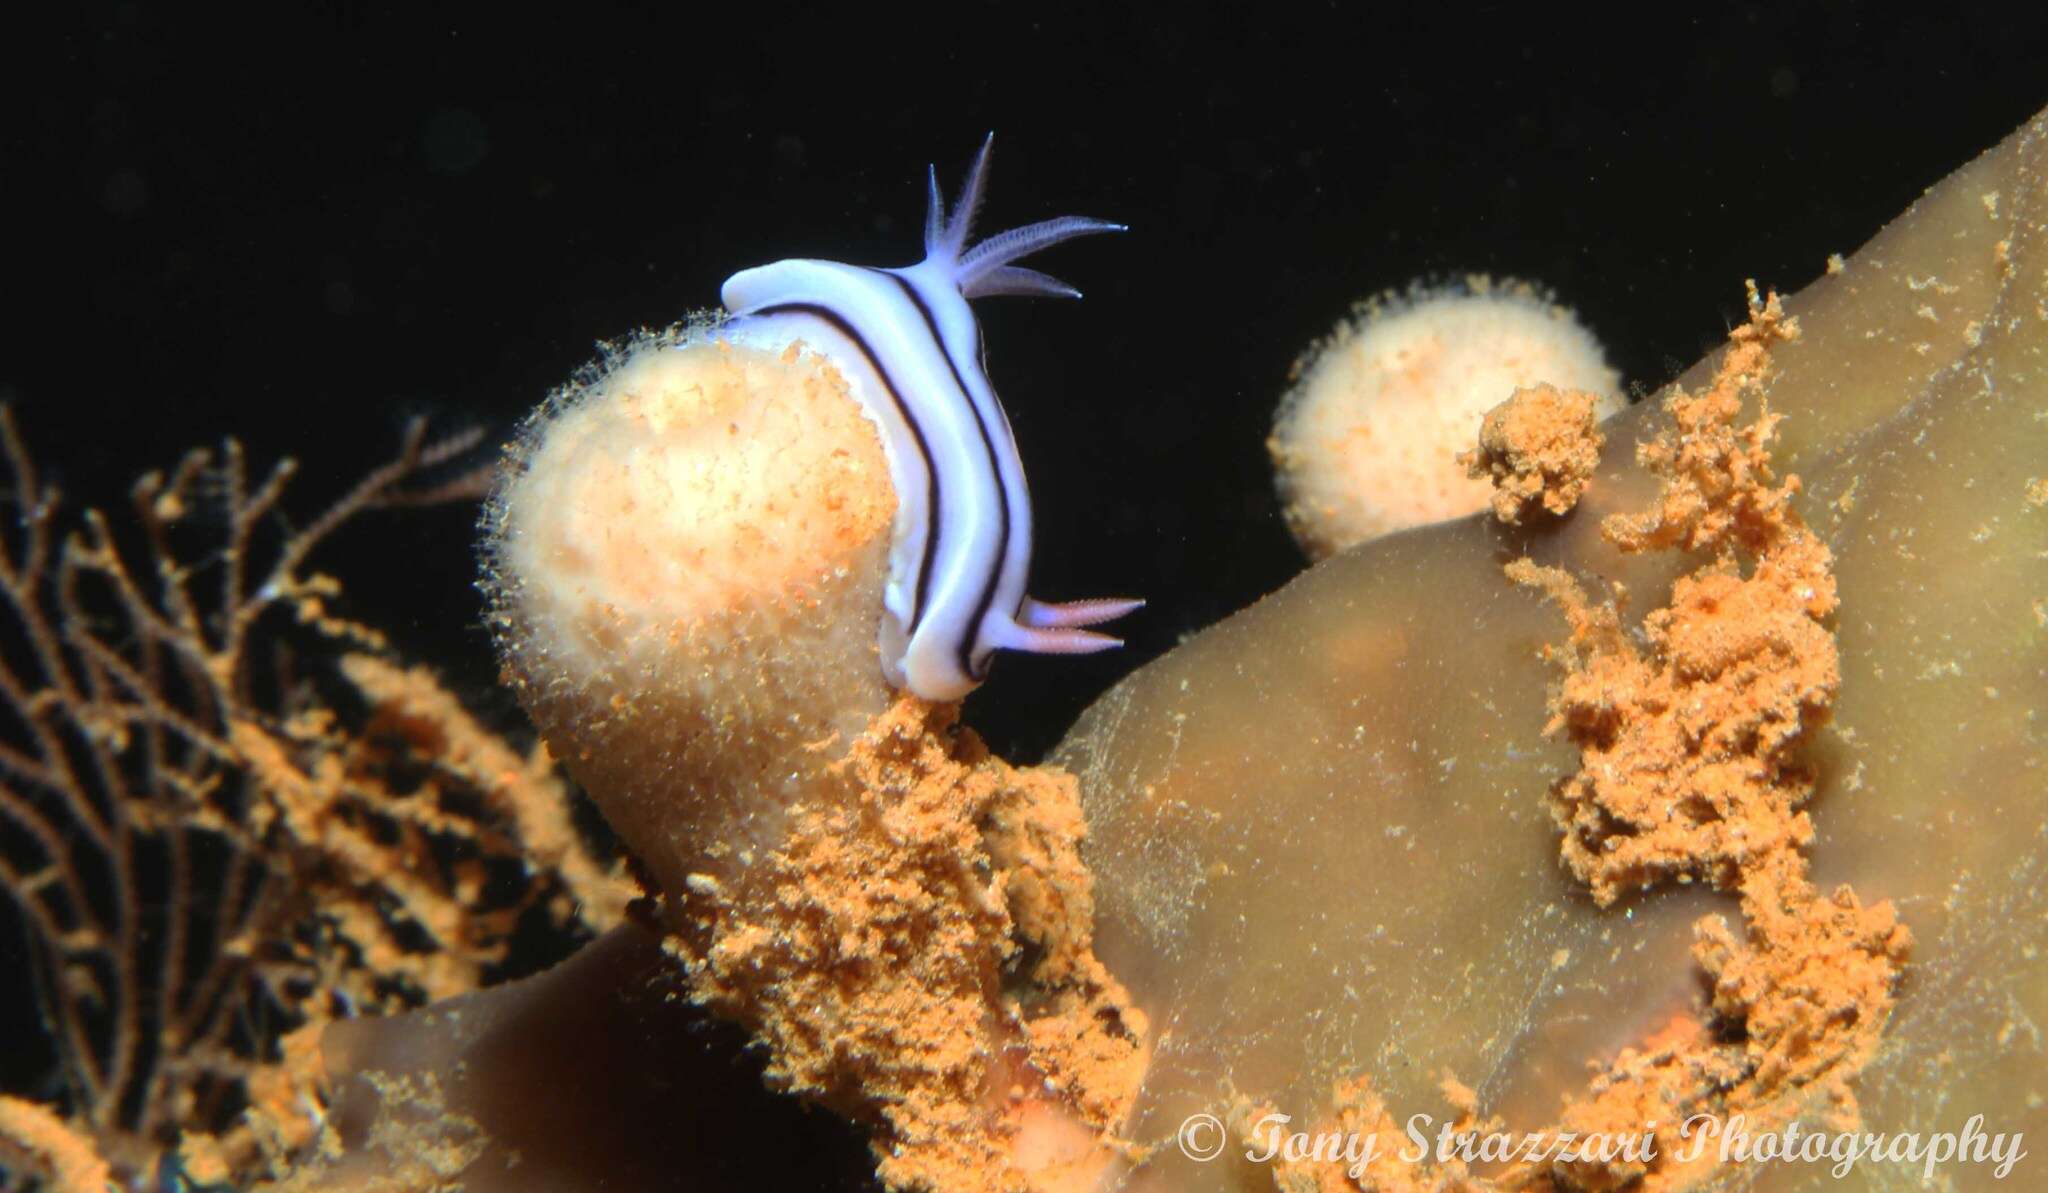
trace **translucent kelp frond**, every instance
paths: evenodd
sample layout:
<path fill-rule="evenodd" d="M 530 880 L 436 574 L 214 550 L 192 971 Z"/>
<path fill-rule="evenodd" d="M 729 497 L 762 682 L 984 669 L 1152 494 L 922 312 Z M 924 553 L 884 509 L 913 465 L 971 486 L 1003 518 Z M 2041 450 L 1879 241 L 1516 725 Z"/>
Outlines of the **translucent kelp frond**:
<path fill-rule="evenodd" d="M 476 988 L 504 958 L 513 929 L 534 916 L 575 935 L 616 921 L 628 889 L 571 825 L 568 794 L 543 749 L 519 750 L 482 726 L 424 669 L 392 660 L 381 634 L 332 610 L 339 583 L 305 567 L 309 554 L 340 525 L 368 509 L 475 495 L 477 484 L 427 479 L 475 447 L 476 433 L 429 443 L 423 422 L 408 427 L 399 455 L 294 533 L 279 512 L 293 463 L 254 478 L 239 444 L 188 453 L 174 469 L 136 482 L 128 521 L 90 510 L 60 532 L 57 491 L 42 482 L 8 411 L 0 407 L 0 503 L 10 504 L 0 530 L 0 898 L 23 926 L 34 998 L 55 1057 L 54 1110 L 126 1179 L 151 1172 L 184 1133 L 190 1154 L 219 1175 L 244 1175 L 258 1159 L 257 1137 L 289 1147 L 310 1137 L 319 1111 L 310 1082 L 316 1029 L 333 1018 L 401 1009 Z M 11 1098 L 0 1124 L 0 1188 L 64 1187 L 42 1149 L 13 1126 L 40 1123 L 30 1102 Z"/>

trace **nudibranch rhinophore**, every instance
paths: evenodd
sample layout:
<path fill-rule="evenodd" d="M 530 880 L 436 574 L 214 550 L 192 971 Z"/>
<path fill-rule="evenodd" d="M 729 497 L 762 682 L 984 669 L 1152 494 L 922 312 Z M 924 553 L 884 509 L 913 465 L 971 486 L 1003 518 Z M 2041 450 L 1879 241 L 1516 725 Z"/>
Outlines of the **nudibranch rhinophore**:
<path fill-rule="evenodd" d="M 996 649 L 1051 653 L 1087 653 L 1120 645 L 1119 639 L 1080 628 L 1112 620 L 1141 606 L 1137 599 L 1101 599 L 1049 605 L 1025 595 L 1032 540 L 1031 504 L 1010 424 L 984 369 L 985 345 L 968 300 L 999 294 L 1080 297 L 1073 286 L 1012 262 L 1075 236 L 1125 230 L 1121 224 L 1074 216 L 1046 220 L 967 244 L 986 175 L 993 134 L 983 144 L 948 217 L 934 167 L 929 170 L 924 260 L 906 268 L 875 268 L 796 258 L 741 271 L 724 282 L 721 299 L 734 318 L 720 330 L 731 341 L 776 349 L 799 341 L 819 351 L 847 377 L 857 398 L 879 427 L 898 501 L 882 635 L 882 665 L 892 684 L 934 701 L 960 700 L 983 680 Z"/>

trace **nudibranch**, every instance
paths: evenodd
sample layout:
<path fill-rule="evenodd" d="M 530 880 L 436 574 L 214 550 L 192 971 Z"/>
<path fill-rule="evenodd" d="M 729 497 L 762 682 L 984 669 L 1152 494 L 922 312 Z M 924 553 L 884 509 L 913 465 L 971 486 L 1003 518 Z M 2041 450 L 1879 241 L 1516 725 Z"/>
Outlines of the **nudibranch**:
<path fill-rule="evenodd" d="M 548 396 L 514 441 L 482 519 L 482 580 L 505 677 L 545 740 L 666 892 L 749 881 L 751 862 L 780 847 L 788 817 L 858 797 L 843 767 L 845 752 L 907 693 L 938 704 L 958 701 L 985 676 L 993 650 L 1088 651 L 1116 641 L 1083 628 L 1132 609 L 1130 600 L 1047 605 L 1024 595 L 1033 520 L 1011 430 L 984 372 L 970 298 L 997 293 L 1071 294 L 1066 286 L 1011 263 L 1031 250 L 1113 225 L 1074 218 L 1033 225 L 969 247 L 968 227 L 987 167 L 986 145 L 956 206 L 945 212 L 935 185 L 925 261 L 894 271 L 794 260 L 738 274 L 724 288 L 735 313 L 627 337 Z"/>
<path fill-rule="evenodd" d="M 724 282 L 720 298 L 733 317 L 718 333 L 733 343 L 773 349 L 800 342 L 838 367 L 879 431 L 898 500 L 880 637 L 883 672 L 892 684 L 931 701 L 958 701 L 984 681 L 996 649 L 1049 653 L 1088 653 L 1120 645 L 1117 638 L 1085 629 L 1126 614 L 1143 603 L 1129 598 L 1042 603 L 1025 594 L 1032 547 L 1032 506 L 1010 424 L 985 371 L 985 344 L 969 300 L 1004 294 L 1080 297 L 1075 288 L 1014 261 L 1075 236 L 1123 230 L 1120 224 L 1074 216 L 1045 220 L 967 244 L 988 167 L 992 135 L 984 141 L 949 215 L 932 167 L 923 261 L 903 268 L 877 268 L 795 258 L 741 271 Z"/>

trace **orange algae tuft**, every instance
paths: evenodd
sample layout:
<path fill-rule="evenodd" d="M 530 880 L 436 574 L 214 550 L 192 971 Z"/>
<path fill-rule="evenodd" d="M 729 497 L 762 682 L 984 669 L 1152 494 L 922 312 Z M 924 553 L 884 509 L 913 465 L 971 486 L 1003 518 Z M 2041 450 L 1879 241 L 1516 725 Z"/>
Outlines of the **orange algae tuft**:
<path fill-rule="evenodd" d="M 1477 448 L 1456 457 L 1471 478 L 1491 480 L 1490 508 L 1497 520 L 1516 526 L 1539 505 L 1552 515 L 1562 515 L 1574 508 L 1590 484 L 1605 439 L 1598 427 L 1600 396 L 1588 392 L 1560 390 L 1547 384 L 1520 388 L 1508 400 L 1488 411 L 1483 419 Z"/>
<path fill-rule="evenodd" d="M 793 808 L 782 845 L 756 861 L 742 894 L 707 876 L 693 878 L 672 919 L 684 925 L 669 946 L 683 960 L 695 998 L 747 1025 L 768 1048 L 770 1082 L 876 1123 L 879 1174 L 891 1188 L 913 1190 L 1022 1190 L 1060 1187 L 1056 1168 L 1100 1166 L 1122 1147 L 1112 1137 L 1136 1094 L 1146 1021 L 1092 952 L 1093 886 L 1076 848 L 1085 830 L 1073 777 L 1052 769 L 1013 769 L 954 723 L 959 709 L 905 696 L 850 745 L 837 767 L 859 793 L 848 804 Z M 1086 1141 L 1026 1171 L 1009 1160 L 1049 1099 Z"/>

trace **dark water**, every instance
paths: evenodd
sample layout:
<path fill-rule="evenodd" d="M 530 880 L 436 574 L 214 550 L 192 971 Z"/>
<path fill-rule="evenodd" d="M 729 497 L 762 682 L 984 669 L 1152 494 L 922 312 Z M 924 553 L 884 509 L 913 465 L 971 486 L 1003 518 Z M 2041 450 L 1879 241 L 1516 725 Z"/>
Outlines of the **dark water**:
<path fill-rule="evenodd" d="M 1299 565 L 1271 495 L 1263 440 L 1287 364 L 1355 299 L 1423 275 L 1481 270 L 1542 280 L 1580 310 L 1634 384 L 1653 387 L 1716 341 L 1739 312 L 1744 277 L 1795 289 L 1871 234 L 1922 190 L 2046 103 L 2043 12 L 1863 17 L 1852 6 L 1733 6 L 1713 16 L 1599 27 L 1552 12 L 1423 6 L 1398 20 L 1281 6 L 1231 18 L 964 8 L 944 27 L 873 15 L 820 20 L 761 5 L 715 20 L 691 5 L 648 17 L 420 16 L 403 7 L 308 5 L 254 19 L 194 19 L 177 6 L 88 5 L 74 30 L 17 41 L 26 101 L 6 118 L 7 291 L 20 306 L 0 334 L 0 382 L 45 457 L 83 493 L 114 495 L 137 467 L 234 432 L 257 453 L 304 457 L 307 501 L 384 454 L 410 413 L 506 428 L 605 338 L 715 304 L 718 282 L 737 268 L 795 254 L 890 265 L 915 258 L 926 162 L 955 179 L 984 131 L 999 132 L 985 228 L 1076 211 L 1129 222 L 1129 235 L 1066 246 L 1045 263 L 1088 292 L 1082 304 L 1006 299 L 984 304 L 993 373 L 1020 436 L 1043 526 L 1033 589 L 1054 597 L 1128 591 L 1153 598 L 1123 654 L 1089 661 L 1010 659 L 973 714 L 1002 747 L 1032 752 L 1122 670 L 1284 581 Z M 359 527 L 349 575 L 365 605 L 418 652 L 485 683 L 461 514 Z"/>
<path fill-rule="evenodd" d="M 1117 675 L 1287 580 L 1300 566 L 1271 494 L 1263 442 L 1288 362 L 1356 299 L 1423 275 L 1484 271 L 1541 280 L 1581 312 L 1635 387 L 1653 388 L 1718 341 L 1741 310 L 1743 278 L 1796 290 L 1948 172 L 2048 103 L 2048 17 L 2036 6 L 1894 16 L 1849 5 L 1718 5 L 1711 15 L 1600 26 L 1556 6 L 1255 7 L 1226 18 L 1169 11 L 956 8 L 937 24 L 867 9 L 822 19 L 767 5 L 529 18 L 323 3 L 230 20 L 167 4 L 87 4 L 40 30 L 0 28 L 10 100 L 0 112 L 1 393 L 73 498 L 117 503 L 135 471 L 233 433 L 261 460 L 292 453 L 306 465 L 296 508 L 310 512 L 387 452 L 413 413 L 502 433 L 605 338 L 714 304 L 719 281 L 738 268 L 796 254 L 892 265 L 917 257 L 925 162 L 953 182 L 984 131 L 998 131 L 985 228 L 1076 212 L 1129 222 L 1130 234 L 1061 248 L 1044 265 L 1088 292 L 1082 304 L 1000 299 L 984 304 L 992 377 L 1007 401 L 1036 494 L 1041 532 L 1033 590 L 1050 598 L 1127 592 L 1151 597 L 1123 653 L 1084 660 L 1007 659 L 967 713 L 1004 753 L 1036 754 Z M 443 667 L 466 697 L 512 724 L 478 621 L 466 509 L 366 518 L 321 561 L 349 581 L 353 612 L 391 629 L 403 653 Z"/>

